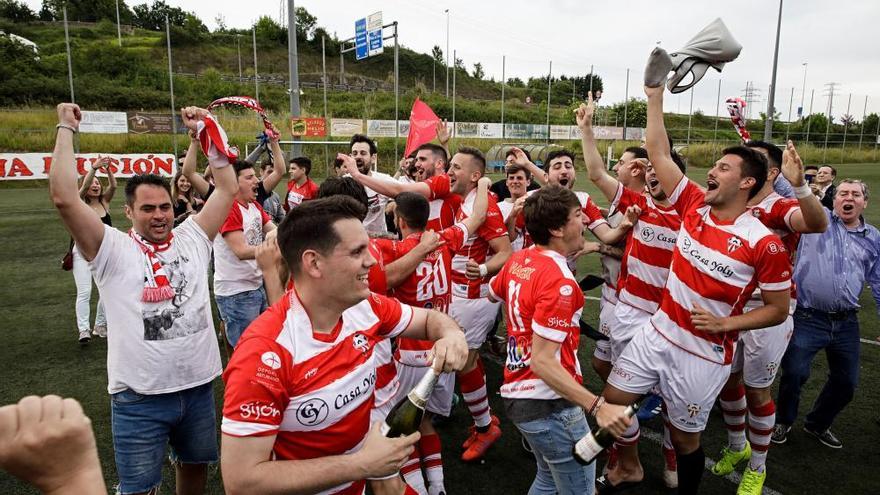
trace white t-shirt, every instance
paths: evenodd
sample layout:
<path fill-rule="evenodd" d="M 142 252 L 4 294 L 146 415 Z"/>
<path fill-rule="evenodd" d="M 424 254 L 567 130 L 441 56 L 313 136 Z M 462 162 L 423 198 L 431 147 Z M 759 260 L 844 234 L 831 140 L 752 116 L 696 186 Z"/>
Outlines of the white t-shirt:
<path fill-rule="evenodd" d="M 208 287 L 208 268 L 212 247 L 211 241 L 191 216 L 174 230 L 171 245 L 167 250 L 156 253 L 175 292 L 174 299 L 155 303 L 144 303 L 141 299 L 144 286 L 143 260 L 144 254 L 139 246 L 129 235 L 106 225 L 104 238 L 95 259 L 89 264 L 105 307 L 108 330 L 108 391 L 112 394 L 129 388 L 140 394 L 161 394 L 192 388 L 211 381 L 221 373 L 221 361 L 212 318 Z"/>
<path fill-rule="evenodd" d="M 261 244 L 264 238 L 263 233 L 263 225 L 271 220 L 257 202 L 250 202 L 246 205 L 234 201 L 226 220 L 214 240 L 214 292 L 216 296 L 230 296 L 244 292 L 258 289 L 263 285 L 263 279 L 262 274 L 255 260 L 240 260 L 225 241 L 223 234 L 235 231 L 242 231 L 247 245 L 254 246 Z"/>
<path fill-rule="evenodd" d="M 368 187 L 365 187 L 368 199 L 368 211 L 363 224 L 366 230 L 370 233 L 387 233 L 387 226 L 385 218 L 385 208 L 390 200 L 387 196 L 382 195 L 374 191 Z M 370 176 L 387 181 L 394 181 L 393 177 L 387 174 L 373 171 Z"/>

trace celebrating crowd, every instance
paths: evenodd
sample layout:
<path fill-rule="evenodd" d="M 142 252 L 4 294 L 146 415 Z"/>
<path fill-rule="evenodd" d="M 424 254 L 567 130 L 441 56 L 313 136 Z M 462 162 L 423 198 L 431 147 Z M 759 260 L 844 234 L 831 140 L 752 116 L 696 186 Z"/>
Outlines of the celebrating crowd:
<path fill-rule="evenodd" d="M 664 427 L 662 480 L 683 495 L 698 493 L 706 460 L 700 440 L 717 399 L 729 438 L 711 472 L 723 476 L 744 465 L 738 493 L 760 494 L 767 475 L 766 460 L 771 443 L 785 443 L 798 416 L 800 394 L 817 351 L 826 349 L 830 370 L 827 383 L 803 423 L 803 431 L 832 449 L 843 445 L 830 429 L 837 414 L 852 400 L 858 380 L 858 298 L 866 282 L 880 303 L 880 233 L 861 218 L 869 191 L 862 181 L 847 179 L 835 184 L 836 170 L 821 166 L 812 180 L 791 141 L 782 148 L 758 140 L 727 148 L 699 185 L 673 148 L 663 125 L 663 86 L 647 87 L 647 135 L 644 147 L 628 147 L 610 173 L 598 151 L 593 128 L 593 95 L 575 111 L 588 176 L 611 206 L 604 210 L 578 187 L 574 155 L 567 150 L 550 151 L 540 168 L 523 149 L 508 150 L 505 182 L 490 184 L 485 156 L 475 148 L 448 149 L 449 134 L 440 125 L 437 143 L 424 144 L 402 162 L 396 177 L 377 172 L 378 150 L 372 139 L 356 134 L 336 163 L 337 175 L 318 185 L 310 179 L 311 161 L 305 157 L 286 159 L 275 137 L 243 161 L 229 145 L 215 116 L 196 106 L 180 110 L 192 141 L 172 184 L 156 175 L 134 176 L 125 183 L 125 214 L 133 225 L 127 234 L 111 227 L 109 208 L 117 183 L 105 162 L 96 162 L 78 187 L 72 142 L 82 116 L 76 104 L 60 104 L 49 194 L 72 238 L 78 338 L 105 337 L 118 493 L 157 493 L 169 444 L 179 495 L 204 493 L 209 465 L 219 462 L 226 493 L 327 493 L 436 494 L 445 493 L 442 444 L 432 419 L 451 414 L 457 386 L 471 419 L 460 459 L 479 462 L 502 435 L 501 415 L 511 422 L 536 460 L 530 494 L 610 493 L 639 485 L 645 476 L 639 456 L 639 405 L 658 400 Z M 50 494 L 106 492 L 88 419 L 76 401 L 47 395 L 0 408 L 0 466 Z M 583 284 L 575 276 L 580 256 L 601 256 L 604 274 L 592 372 L 585 375 L 578 357 L 584 306 Z M 386 437 L 388 413 L 431 372 L 440 374 L 415 433 Z M 501 313 L 507 333 L 501 411 L 490 409 L 485 367 L 478 352 Z M 590 436 L 587 416 L 616 438 L 599 473 L 579 441 Z M 210 282 L 230 360 L 223 370 L 211 309 Z M 225 384 L 219 447 L 212 382 L 221 374 Z M 92 278 L 101 297 L 93 330 L 88 315 Z M 201 152 L 208 156 L 206 174 L 196 172 Z M 273 192 L 289 172 L 286 197 Z M 582 385 L 605 381 L 599 396 Z M 782 381 L 775 401 L 770 391 L 778 372 Z M 110 183 L 105 188 L 94 175 L 105 169 Z M 599 242 L 585 240 L 587 228 Z"/>

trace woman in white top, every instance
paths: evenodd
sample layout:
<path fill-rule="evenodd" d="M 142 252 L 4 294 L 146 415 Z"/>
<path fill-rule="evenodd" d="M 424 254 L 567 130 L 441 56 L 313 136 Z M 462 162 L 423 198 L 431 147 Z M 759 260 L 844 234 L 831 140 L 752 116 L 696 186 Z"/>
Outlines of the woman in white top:
<path fill-rule="evenodd" d="M 90 324 L 90 300 L 92 289 L 92 276 L 87 261 L 80 255 L 75 244 L 72 249 L 73 261 L 73 272 L 77 291 L 75 307 L 79 342 L 84 344 L 90 341 L 92 334 L 102 337 L 106 337 L 106 322 L 103 303 L 99 300 L 93 330 Z M 83 178 L 79 192 L 82 199 L 106 225 L 113 226 L 109 211 L 111 201 L 117 188 L 117 183 L 108 157 L 100 157 L 93 165 L 86 165 L 89 169 L 88 174 Z M 95 175 L 97 170 L 107 173 L 108 183 L 106 190 L 101 182 Z"/>

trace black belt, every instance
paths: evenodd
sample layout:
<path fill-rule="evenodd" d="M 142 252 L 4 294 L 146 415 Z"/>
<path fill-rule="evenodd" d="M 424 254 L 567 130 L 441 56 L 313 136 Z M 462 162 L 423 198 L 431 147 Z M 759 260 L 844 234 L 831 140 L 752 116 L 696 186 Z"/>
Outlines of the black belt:
<path fill-rule="evenodd" d="M 798 306 L 797 309 L 812 314 L 820 316 L 824 316 L 832 320 L 844 320 L 848 318 L 853 315 L 857 314 L 858 309 L 853 309 L 834 311 L 823 311 L 815 309 L 802 306 Z"/>

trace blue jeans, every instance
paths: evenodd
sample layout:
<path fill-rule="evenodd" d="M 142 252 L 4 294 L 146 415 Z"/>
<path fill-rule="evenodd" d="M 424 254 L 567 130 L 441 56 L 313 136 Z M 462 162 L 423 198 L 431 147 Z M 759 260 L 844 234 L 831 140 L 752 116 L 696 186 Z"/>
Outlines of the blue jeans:
<path fill-rule="evenodd" d="M 805 418 L 805 426 L 814 431 L 823 431 L 829 428 L 835 418 L 852 399 L 858 382 L 859 368 L 860 337 L 858 316 L 855 312 L 833 319 L 826 313 L 798 306 L 794 316 L 794 333 L 781 363 L 781 380 L 777 400 L 777 423 L 792 425 L 797 417 L 801 390 L 810 375 L 811 364 L 818 351 L 824 349 L 829 369 L 828 378 L 812 409 Z"/>
<path fill-rule="evenodd" d="M 573 459 L 573 445 L 590 431 L 582 408 L 573 407 L 558 411 L 544 418 L 515 424 L 532 448 L 535 456 L 537 467 L 537 474 L 527 494 L 566 495 L 570 494 L 589 495 L 594 492 L 595 482 L 595 462 L 584 467 Z"/>
<path fill-rule="evenodd" d="M 219 460 L 213 388 L 211 382 L 193 388 L 167 394 L 143 395 L 128 389 L 111 395 L 111 421 L 115 459 L 120 483 L 119 492 L 123 494 L 146 492 L 161 484 L 162 470 L 167 444 L 171 445 L 172 460 L 186 464 L 199 464 L 214 463 Z"/>
<path fill-rule="evenodd" d="M 236 347 L 239 339 L 251 322 L 267 309 L 267 295 L 261 286 L 259 289 L 243 292 L 229 296 L 219 296 L 215 297 L 220 316 L 224 323 L 227 340 L 230 346 Z"/>

